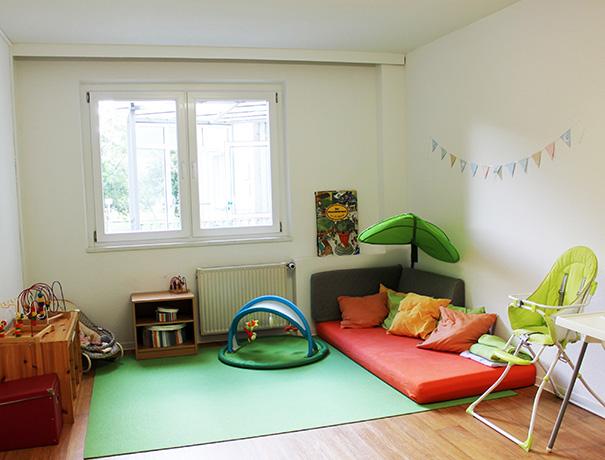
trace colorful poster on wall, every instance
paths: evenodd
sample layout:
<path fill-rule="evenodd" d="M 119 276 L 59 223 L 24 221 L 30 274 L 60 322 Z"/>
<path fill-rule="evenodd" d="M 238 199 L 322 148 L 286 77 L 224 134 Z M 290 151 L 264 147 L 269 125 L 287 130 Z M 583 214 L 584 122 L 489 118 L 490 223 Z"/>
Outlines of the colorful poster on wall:
<path fill-rule="evenodd" d="M 358 229 L 357 192 L 352 190 L 345 191 L 325 191 L 315 192 L 317 231 L 317 242 L 318 256 L 337 255 L 355 255 L 360 253 L 357 237 Z"/>

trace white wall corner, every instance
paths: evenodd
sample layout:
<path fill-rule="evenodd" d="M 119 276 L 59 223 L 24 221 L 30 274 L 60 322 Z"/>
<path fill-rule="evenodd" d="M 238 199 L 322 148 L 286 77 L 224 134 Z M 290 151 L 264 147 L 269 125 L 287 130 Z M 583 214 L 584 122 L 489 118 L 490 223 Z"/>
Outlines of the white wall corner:
<path fill-rule="evenodd" d="M 23 219 L 23 213 L 21 192 L 20 179 L 20 170 L 18 150 L 19 150 L 18 139 L 17 118 L 16 99 L 14 58 L 12 53 L 13 45 L 8 41 L 10 53 L 10 76 L 11 80 L 10 83 L 12 111 L 13 145 L 13 156 L 15 172 L 15 179 L 17 203 L 18 220 L 19 242 L 21 265 L 21 283 L 25 284 L 26 280 L 25 261 L 25 255 Z"/>
<path fill-rule="evenodd" d="M 378 191 L 378 215 L 381 220 L 385 218 L 385 193 L 384 182 L 385 178 L 384 163 L 384 96 L 385 98 L 383 79 L 383 65 L 376 65 L 376 100 L 377 144 L 377 154 L 376 158 L 378 179 L 377 181 Z"/>
<path fill-rule="evenodd" d="M 0 38 L 4 40 L 12 51 L 13 44 L 6 34 L 1 28 L 0 31 Z"/>
<path fill-rule="evenodd" d="M 10 77 L 10 94 L 12 130 L 13 160 L 13 164 L 15 175 L 15 180 L 17 203 L 19 242 L 20 272 L 20 279 L 22 286 L 25 279 L 25 267 L 23 262 L 24 256 L 23 228 L 22 223 L 22 212 L 19 181 L 19 169 L 17 151 L 17 119 L 16 115 L 15 92 L 14 65 L 14 44 L 8 37 L 4 31 L 0 28 L 0 39 L 6 43 L 8 48 L 9 69 Z"/>
<path fill-rule="evenodd" d="M 403 183 L 400 179 L 404 164 L 405 136 L 404 116 L 405 112 L 405 76 L 404 67 L 384 64 L 376 66 L 377 154 L 378 182 L 378 192 L 380 199 L 379 217 L 383 219 L 391 215 L 401 212 L 404 206 L 404 193 Z"/>

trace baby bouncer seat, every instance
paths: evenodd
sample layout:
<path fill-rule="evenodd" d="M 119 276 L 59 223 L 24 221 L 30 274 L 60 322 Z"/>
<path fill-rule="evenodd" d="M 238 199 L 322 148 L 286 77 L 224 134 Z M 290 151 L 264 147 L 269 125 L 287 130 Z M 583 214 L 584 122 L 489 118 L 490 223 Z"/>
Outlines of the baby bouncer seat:
<path fill-rule="evenodd" d="M 513 301 L 508 308 L 508 316 L 513 332 L 505 347 L 494 354 L 508 365 L 496 382 L 467 409 L 468 413 L 528 451 L 532 446 L 533 434 L 540 397 L 546 384 L 550 384 L 555 395 L 562 397 L 552 374 L 558 362 L 565 362 L 573 371 L 574 365 L 565 350 L 566 346 L 580 339 L 580 335 L 555 325 L 556 315 L 580 313 L 589 303 L 597 288 L 596 278 L 598 266 L 596 255 L 589 248 L 578 246 L 568 250 L 559 257 L 545 278 L 535 291 L 528 296 L 512 295 L 508 297 Z M 475 408 L 491 393 L 497 388 L 514 365 L 530 365 L 537 364 L 545 373 L 534 398 L 527 438 L 522 441 L 476 412 Z M 554 346 L 556 353 L 551 364 L 546 367 L 539 359 L 545 349 Z M 605 406 L 605 401 L 598 396 L 580 374 L 579 380 L 601 405 Z M 505 351 L 517 342 L 511 354 Z"/>
<path fill-rule="evenodd" d="M 116 360 L 124 357 L 124 351 L 122 345 L 118 342 L 116 337 L 113 332 L 96 324 L 92 321 L 80 310 L 79 318 L 80 322 L 81 338 L 80 342 L 83 361 L 84 361 L 83 370 L 85 373 L 90 371 L 95 360 Z"/>

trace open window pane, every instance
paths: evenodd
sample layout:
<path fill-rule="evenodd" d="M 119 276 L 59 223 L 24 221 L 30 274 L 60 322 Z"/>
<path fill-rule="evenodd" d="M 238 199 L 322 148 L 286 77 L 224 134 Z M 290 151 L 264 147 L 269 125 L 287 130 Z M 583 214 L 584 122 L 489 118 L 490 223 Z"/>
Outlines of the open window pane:
<path fill-rule="evenodd" d="M 271 182 L 271 165 L 269 103 L 265 100 L 197 100 L 195 104 L 199 198 L 200 229 L 229 229 L 247 227 L 270 227 L 274 224 Z"/>
<path fill-rule="evenodd" d="M 105 234 L 116 234 L 181 230 L 180 184 L 177 133 L 177 105 L 175 100 L 99 100 L 98 106 L 101 182 L 104 230 Z"/>

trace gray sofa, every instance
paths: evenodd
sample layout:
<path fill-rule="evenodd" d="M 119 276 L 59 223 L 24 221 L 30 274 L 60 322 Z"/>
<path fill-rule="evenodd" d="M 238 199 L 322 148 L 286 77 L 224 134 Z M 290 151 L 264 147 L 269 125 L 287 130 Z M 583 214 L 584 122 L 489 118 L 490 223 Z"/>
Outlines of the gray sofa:
<path fill-rule="evenodd" d="M 380 283 L 391 289 L 402 292 L 413 292 L 434 297 L 452 299 L 452 304 L 465 307 L 465 289 L 463 280 L 410 268 L 404 268 L 400 265 L 391 266 L 337 270 L 316 273 L 311 276 L 311 310 L 313 321 L 318 322 L 341 320 L 341 315 L 337 300 L 337 296 L 362 296 L 376 293 Z"/>

